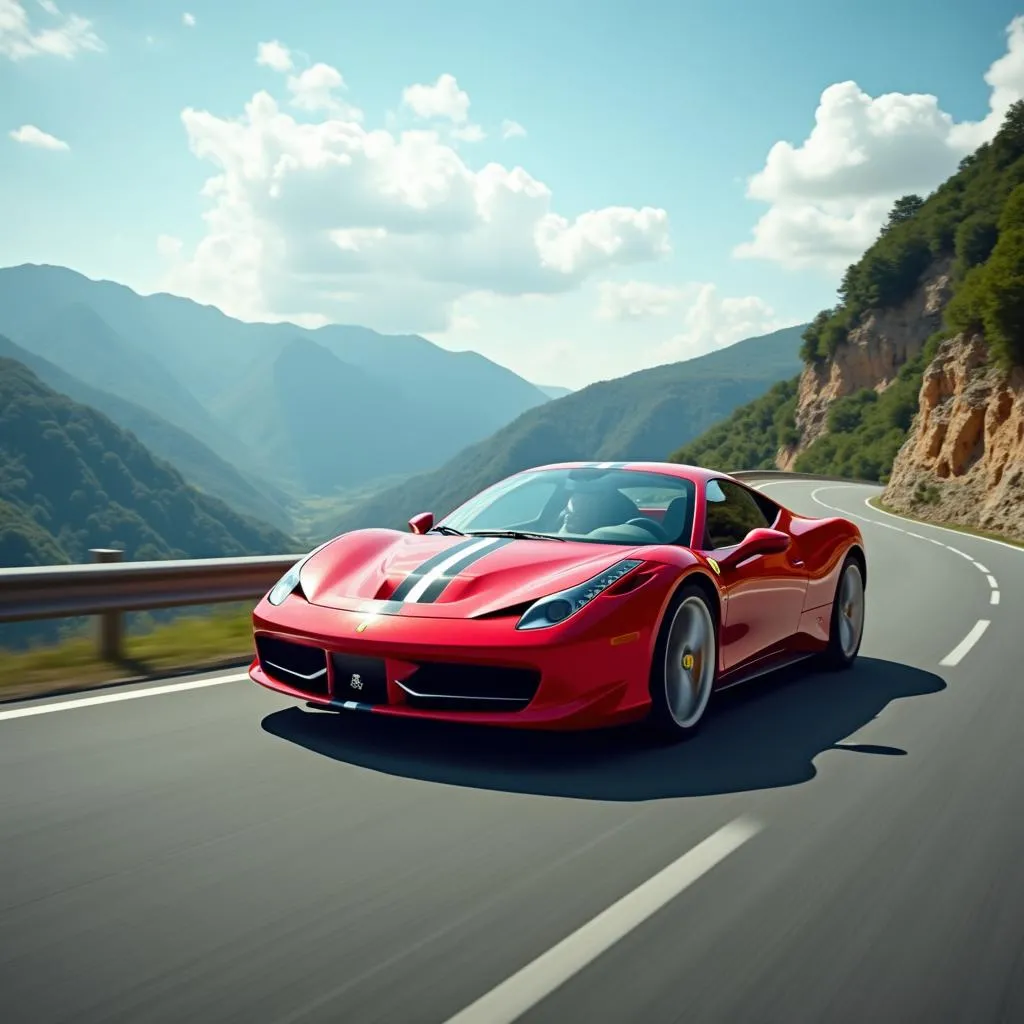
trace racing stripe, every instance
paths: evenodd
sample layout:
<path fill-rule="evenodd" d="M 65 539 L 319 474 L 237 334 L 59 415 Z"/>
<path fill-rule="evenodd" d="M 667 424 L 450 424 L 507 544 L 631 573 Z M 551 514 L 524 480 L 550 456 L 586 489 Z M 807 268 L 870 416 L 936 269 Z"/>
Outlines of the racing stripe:
<path fill-rule="evenodd" d="M 419 596 L 409 598 L 419 603 L 431 603 L 437 600 L 460 572 L 492 552 L 510 543 L 513 538 L 490 538 L 496 542 L 487 548 L 476 552 L 468 552 L 457 561 L 451 564 L 434 576 Z"/>
<path fill-rule="evenodd" d="M 388 600 L 395 602 L 404 601 L 409 592 L 425 575 L 446 562 L 454 555 L 465 551 L 470 547 L 479 544 L 479 538 L 468 537 L 448 547 L 421 564 L 402 581 Z"/>
<path fill-rule="evenodd" d="M 488 537 L 480 538 L 476 536 L 449 548 L 439 556 L 435 556 L 420 566 L 403 581 L 391 596 L 390 601 L 417 602 L 423 593 L 435 579 L 445 573 L 448 568 L 457 563 L 464 567 L 473 563 L 487 551 L 496 545 L 502 538 Z"/>

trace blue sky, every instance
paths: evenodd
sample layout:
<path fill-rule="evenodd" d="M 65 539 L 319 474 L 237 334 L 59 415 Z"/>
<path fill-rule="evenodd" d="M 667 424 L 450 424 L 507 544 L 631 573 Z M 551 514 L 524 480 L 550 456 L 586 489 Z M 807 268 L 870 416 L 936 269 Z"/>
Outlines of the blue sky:
<path fill-rule="evenodd" d="M 1024 92 L 1024 54 L 1007 41 L 1007 26 L 1023 10 L 999 1 L 967 5 L 869 2 L 856 5 L 636 3 L 326 2 L 81 0 L 0 0 L 0 264 L 54 262 L 143 290 L 172 289 L 250 319 L 338 320 L 424 334 L 451 348 L 474 348 L 538 381 L 573 385 L 688 356 L 770 327 L 806 320 L 831 301 L 841 268 L 863 249 L 895 194 L 934 187 L 992 127 L 987 69 L 1002 56 L 1002 98 Z M 464 121 L 446 116 L 440 90 L 429 118 L 401 96 L 411 84 L 435 85 L 442 74 L 453 76 L 470 101 Z M 344 77 L 334 105 L 302 100 L 286 81 L 320 61 Z M 348 169 L 319 164 L 333 122 L 354 124 L 351 105 L 362 114 L 341 148 L 355 160 Z M 228 128 L 260 89 L 275 98 L 259 132 L 243 136 Z M 435 129 L 434 141 L 392 151 L 366 139 L 372 130 Z M 825 89 L 850 80 L 860 89 L 834 93 L 823 138 L 801 155 Z M 522 178 L 480 173 L 490 162 L 524 170 L 551 195 L 524 199 Z M 287 71 L 257 64 L 257 46 L 275 39 L 291 52 Z M 762 175 L 761 202 L 745 193 L 779 140 L 798 148 Z M 270 151 L 284 159 L 284 199 L 274 197 L 273 167 L 244 164 Z M 886 93 L 933 95 L 938 102 L 891 100 L 885 110 L 872 104 Z M 220 195 L 200 194 L 222 161 L 229 167 Z M 769 211 L 753 255 L 736 255 Z M 480 142 L 454 136 L 473 124 L 487 134 Z M 501 138 L 507 120 L 523 125 L 525 135 Z M 44 147 L 29 125 L 67 145 Z M 534 246 L 538 223 L 549 242 Z"/>

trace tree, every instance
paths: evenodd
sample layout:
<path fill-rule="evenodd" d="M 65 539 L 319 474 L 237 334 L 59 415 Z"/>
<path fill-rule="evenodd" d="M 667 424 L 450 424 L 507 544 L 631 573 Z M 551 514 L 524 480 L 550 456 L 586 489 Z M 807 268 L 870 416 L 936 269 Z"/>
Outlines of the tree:
<path fill-rule="evenodd" d="M 889 214 L 886 222 L 882 229 L 882 234 L 886 234 L 897 225 L 909 221 L 919 213 L 924 204 L 924 200 L 918 194 L 908 194 L 896 200 L 895 204 Z"/>

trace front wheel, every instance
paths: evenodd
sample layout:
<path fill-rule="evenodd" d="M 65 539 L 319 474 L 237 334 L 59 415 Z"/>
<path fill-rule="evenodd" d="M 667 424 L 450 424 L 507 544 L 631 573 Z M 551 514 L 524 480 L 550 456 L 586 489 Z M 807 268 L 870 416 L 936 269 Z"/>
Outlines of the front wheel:
<path fill-rule="evenodd" d="M 686 739 L 697 732 L 704 719 L 717 675 L 717 631 L 714 614 L 707 598 L 699 587 L 686 584 L 674 597 L 664 618 L 656 645 L 652 663 L 650 684 L 652 705 L 651 720 L 658 732 L 674 740 Z"/>
<path fill-rule="evenodd" d="M 825 666 L 836 669 L 845 669 L 851 667 L 857 656 L 862 642 L 865 614 L 865 592 L 863 576 L 857 560 L 848 554 L 842 568 L 833 604 L 828 645 L 822 655 Z"/>

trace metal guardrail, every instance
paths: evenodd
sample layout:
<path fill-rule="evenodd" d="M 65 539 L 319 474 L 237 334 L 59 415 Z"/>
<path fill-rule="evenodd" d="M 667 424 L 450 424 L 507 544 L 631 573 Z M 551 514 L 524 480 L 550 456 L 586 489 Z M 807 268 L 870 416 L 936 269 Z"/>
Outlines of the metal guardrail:
<path fill-rule="evenodd" d="M 116 549 L 92 549 L 94 563 L 0 569 L 0 624 L 34 620 L 97 616 L 97 641 L 100 657 L 115 662 L 123 653 L 123 615 L 129 612 L 260 599 L 301 554 L 223 558 L 123 562 L 123 553 Z M 851 482 L 842 478 L 767 470 L 744 470 L 728 474 L 742 480 L 775 479 Z"/>

